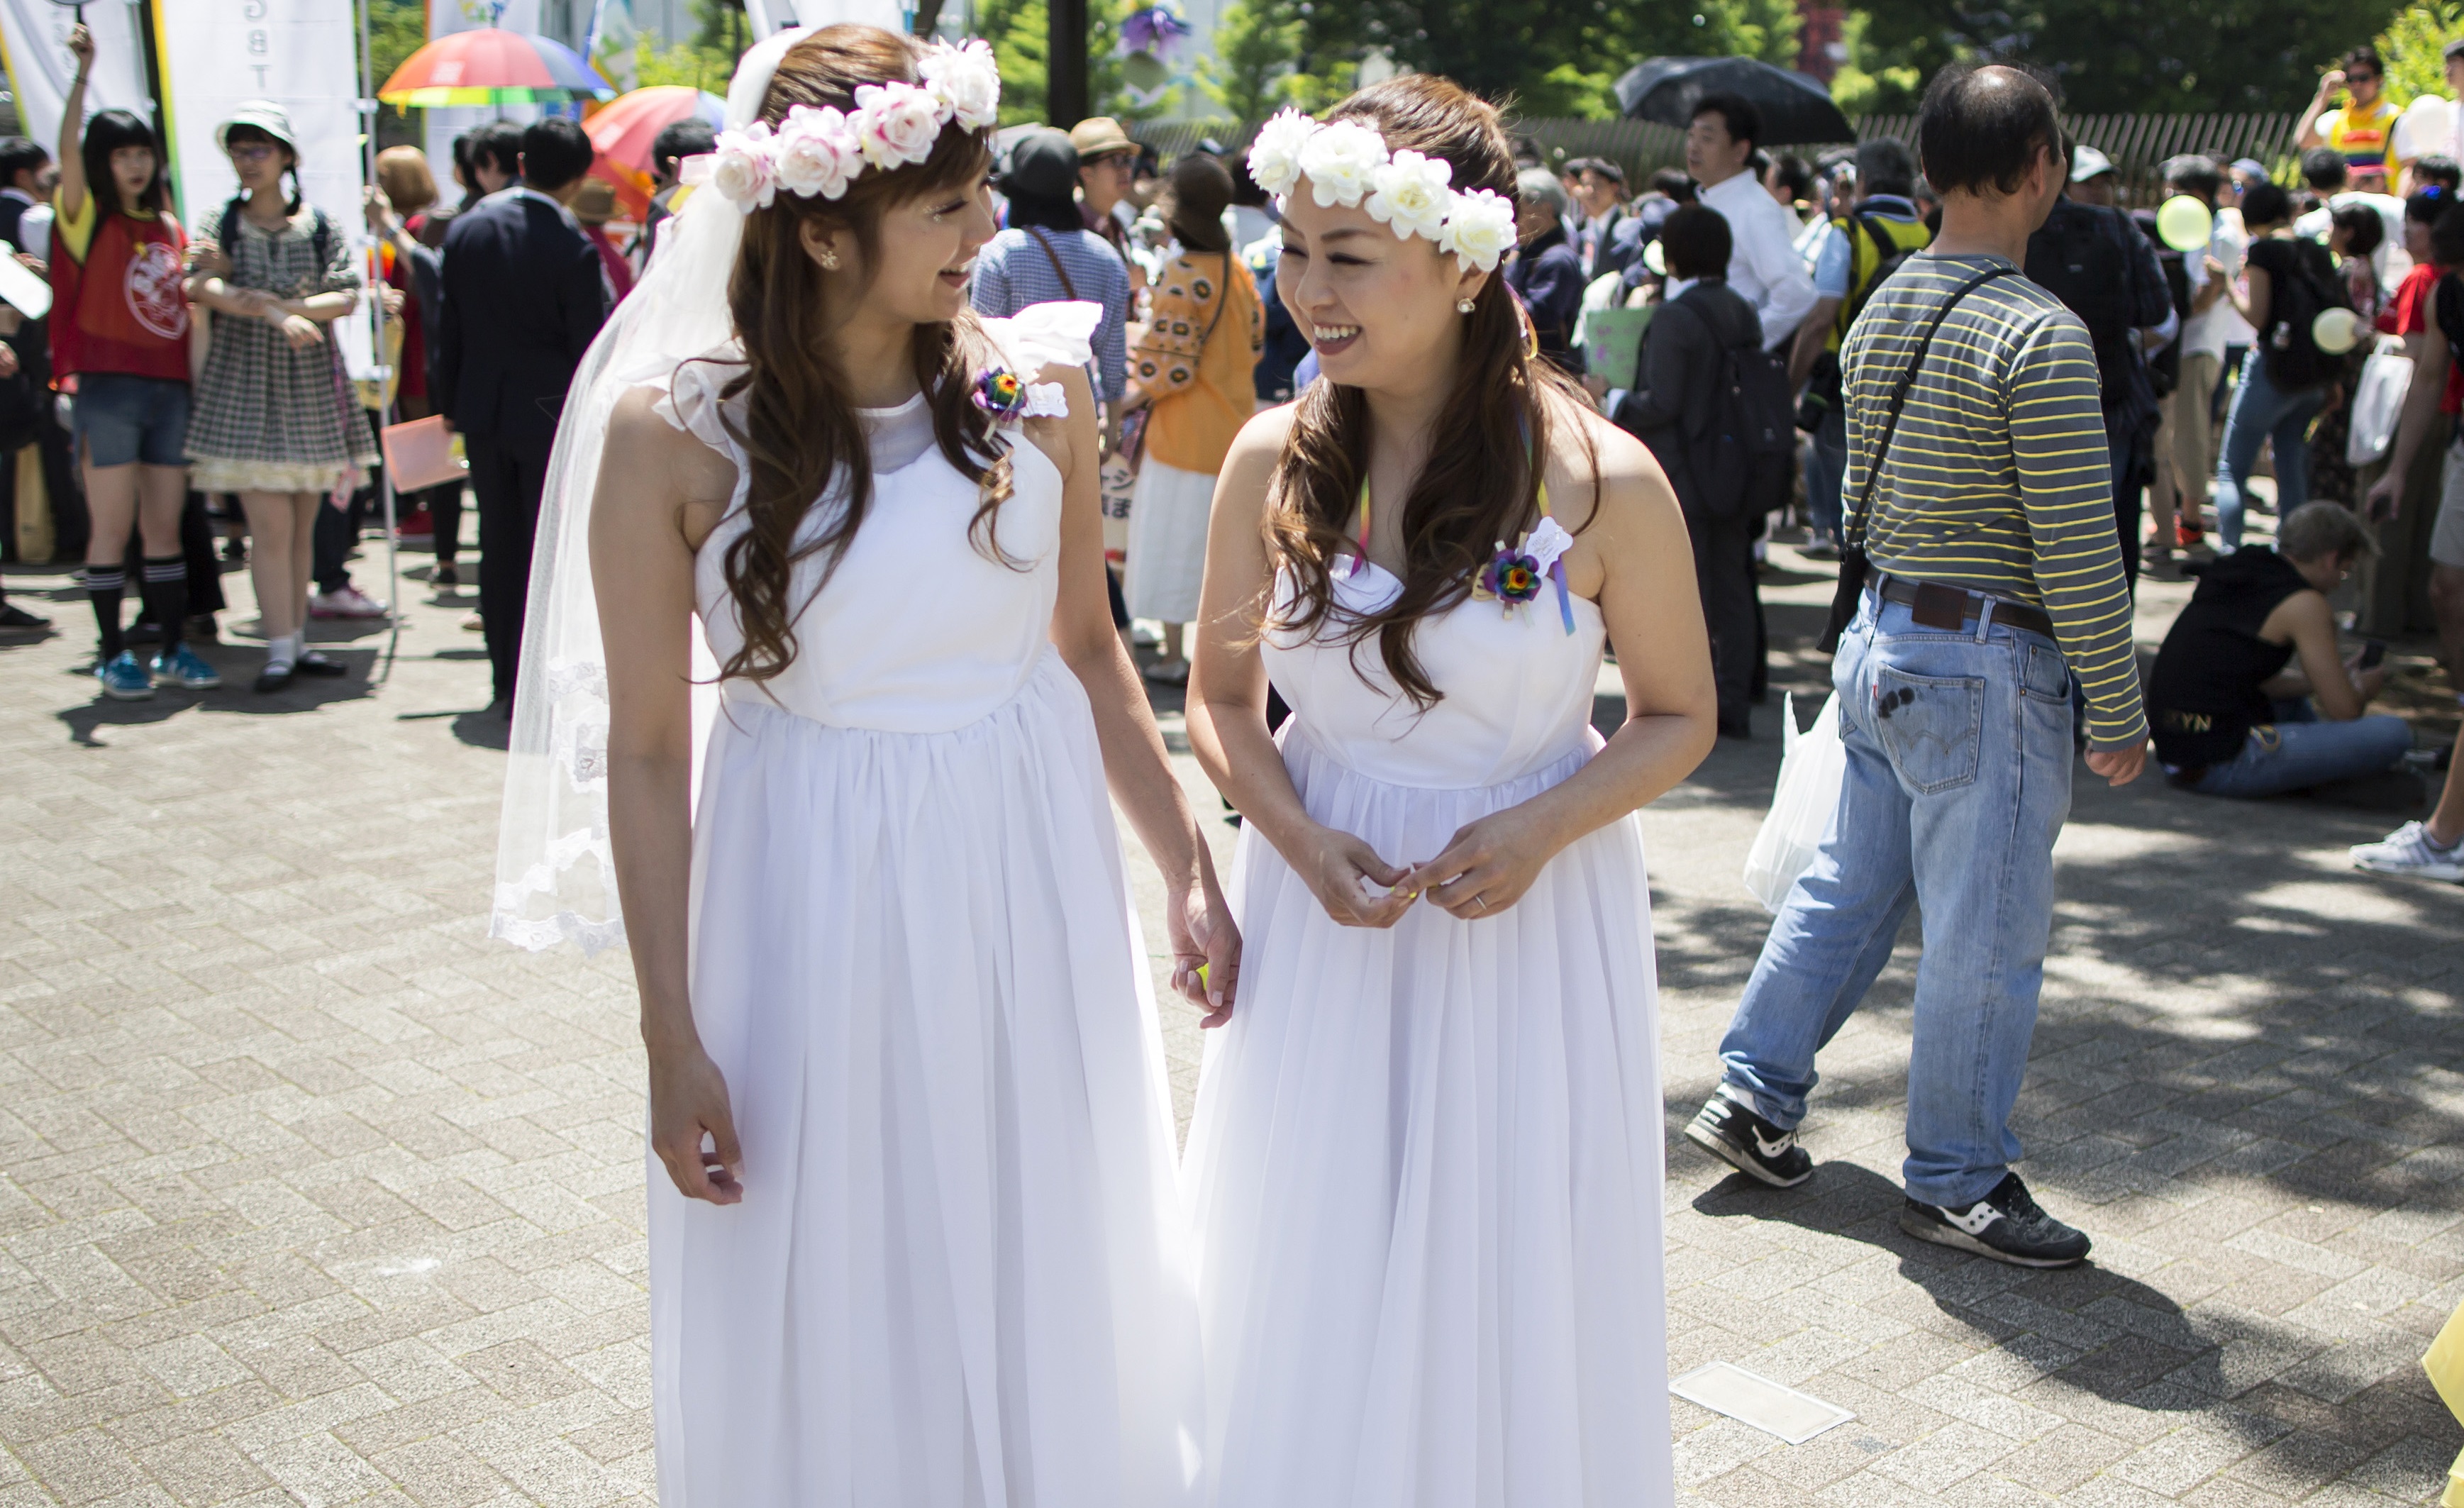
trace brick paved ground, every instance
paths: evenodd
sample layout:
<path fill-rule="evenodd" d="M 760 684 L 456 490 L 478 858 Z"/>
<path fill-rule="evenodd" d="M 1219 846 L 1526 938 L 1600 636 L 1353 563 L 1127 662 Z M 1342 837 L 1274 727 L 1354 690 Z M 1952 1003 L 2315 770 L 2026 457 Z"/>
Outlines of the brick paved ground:
<path fill-rule="evenodd" d="M 369 687 L 376 636 L 350 642 L 351 680 L 253 698 L 253 645 L 209 652 L 240 689 L 105 707 L 76 674 L 90 632 L 55 579 L 11 573 L 13 593 L 69 632 L 0 643 L 0 1504 L 589 1504 L 651 1501 L 639 1154 L 640 1061 L 624 963 L 519 955 L 481 937 L 498 779 L 477 639 L 420 586 L 389 683 Z M 1728 1359 L 1856 1409 L 1858 1420 L 1796 1449 L 1679 1403 L 1679 1466 L 1689 1504 L 2227 1504 L 2427 1502 L 2458 1437 L 2419 1379 L 2417 1354 L 2464 1292 L 2462 890 L 2387 885 L 2349 874 L 2341 850 L 2389 820 L 2296 803 L 2224 808 L 2162 789 L 2081 789 L 2063 857 L 2057 949 L 2021 1119 L 2033 1184 L 2100 1238 L 2093 1269 L 2031 1276 L 1905 1241 L 1892 1224 L 1913 928 L 1875 1001 L 1833 1047 L 1809 1135 L 1823 1170 L 1793 1194 L 1745 1189 L 1672 1134 L 1710 1084 L 1711 1051 L 1764 927 L 1734 877 L 1778 758 L 1770 740 L 1730 745 L 1647 816 L 1658 879 L 1669 1117 L 1673 1365 Z M 1171 1039 L 1183 1106 L 1194 1084 L 1195 1032 L 1177 1017 Z M 1779 631 L 1802 629 L 1812 582 L 1780 592 Z M 2181 593 L 2149 591 L 2150 625 Z"/>

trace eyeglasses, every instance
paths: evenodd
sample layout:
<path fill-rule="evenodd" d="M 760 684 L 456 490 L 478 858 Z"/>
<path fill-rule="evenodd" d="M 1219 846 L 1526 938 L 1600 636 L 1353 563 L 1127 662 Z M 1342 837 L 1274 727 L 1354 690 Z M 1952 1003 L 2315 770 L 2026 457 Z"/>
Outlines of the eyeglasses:
<path fill-rule="evenodd" d="M 2349 84 L 2363 84 L 2378 82 L 2380 76 L 2374 73 L 2364 72 L 2360 73 L 2346 73 L 2345 81 Z"/>
<path fill-rule="evenodd" d="M 251 144 L 232 144 L 227 150 L 233 159 L 254 163 L 269 160 L 277 154 L 280 148 L 274 144 L 262 143 Z"/>

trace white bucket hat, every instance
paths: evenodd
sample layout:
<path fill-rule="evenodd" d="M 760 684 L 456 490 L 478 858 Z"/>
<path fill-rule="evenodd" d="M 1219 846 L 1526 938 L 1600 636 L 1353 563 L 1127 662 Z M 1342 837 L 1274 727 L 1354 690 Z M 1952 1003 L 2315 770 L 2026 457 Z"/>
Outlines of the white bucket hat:
<path fill-rule="evenodd" d="M 297 133 L 284 108 L 275 101 L 259 100 L 242 103 L 231 118 L 216 127 L 215 140 L 219 149 L 229 152 L 228 138 L 232 129 L 242 126 L 252 127 L 273 138 L 290 150 L 295 159 L 300 155 Z"/>

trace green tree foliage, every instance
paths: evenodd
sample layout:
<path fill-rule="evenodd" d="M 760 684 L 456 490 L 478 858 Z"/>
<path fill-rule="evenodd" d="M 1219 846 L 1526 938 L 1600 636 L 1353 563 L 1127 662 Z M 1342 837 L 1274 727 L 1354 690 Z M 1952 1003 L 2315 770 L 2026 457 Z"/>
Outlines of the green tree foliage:
<path fill-rule="evenodd" d="M 1047 113 L 1048 11 L 1045 0 L 985 0 L 978 9 L 976 33 L 992 43 L 1001 74 L 1001 122 L 1005 125 L 1045 120 Z M 1089 0 L 1089 95 L 1094 113 L 1111 116 L 1124 122 L 1152 119 L 1171 111 L 1179 90 L 1142 104 L 1130 99 L 1117 48 L 1120 22 L 1144 0 Z"/>
<path fill-rule="evenodd" d="M 422 0 L 369 0 L 368 59 L 370 83 L 378 89 L 426 42 L 426 11 Z M 387 106 L 380 110 L 376 122 L 380 147 L 419 144 L 423 140 L 424 111 L 400 111 Z"/>
<path fill-rule="evenodd" d="M 1898 0 L 1861 12 L 1850 61 L 1857 76 L 1886 81 L 1895 68 L 1924 78 L 1960 57 L 2022 62 L 2040 68 L 2058 82 L 2066 109 L 2082 113 L 2291 110 L 2307 100 L 2325 64 L 2385 26 L 2395 8 L 2384 0 L 2204 0 L 2196 6 L 2145 4 L 2143 0 Z M 1899 103 L 1907 92 L 1877 90 L 1866 98 Z"/>
<path fill-rule="evenodd" d="M 2390 98 L 2402 105 L 2425 94 L 2446 95 L 2443 55 L 2446 44 L 2464 34 L 2464 0 L 2435 0 L 2414 5 L 2397 14 L 2374 42 L 2386 66 L 2386 85 Z"/>

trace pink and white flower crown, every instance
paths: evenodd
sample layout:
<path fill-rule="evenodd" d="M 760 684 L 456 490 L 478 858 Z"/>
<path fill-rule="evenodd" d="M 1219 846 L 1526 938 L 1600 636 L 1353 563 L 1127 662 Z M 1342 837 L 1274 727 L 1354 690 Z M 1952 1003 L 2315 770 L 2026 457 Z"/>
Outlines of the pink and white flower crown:
<path fill-rule="evenodd" d="M 685 182 L 707 184 L 744 213 L 772 205 L 781 189 L 806 197 L 841 198 L 865 168 L 889 169 L 928 160 L 942 129 L 953 122 L 971 131 L 996 124 L 1001 85 L 994 54 L 979 38 L 957 47 L 935 42 L 916 63 L 921 83 L 894 80 L 856 88 L 853 111 L 799 103 L 774 127 L 764 120 L 720 134 L 711 154 L 690 159 L 681 166 Z"/>
<path fill-rule="evenodd" d="M 1287 108 L 1262 126 L 1246 157 L 1252 178 L 1264 188 L 1283 199 L 1307 176 L 1317 205 L 1361 206 L 1375 219 L 1390 225 L 1398 238 L 1420 235 L 1457 257 L 1463 267 L 1492 272 L 1516 239 L 1514 202 L 1489 189 L 1459 190 L 1450 188 L 1451 164 L 1409 149 L 1391 153 L 1378 130 L 1358 119 L 1321 123 L 1295 108 Z"/>

